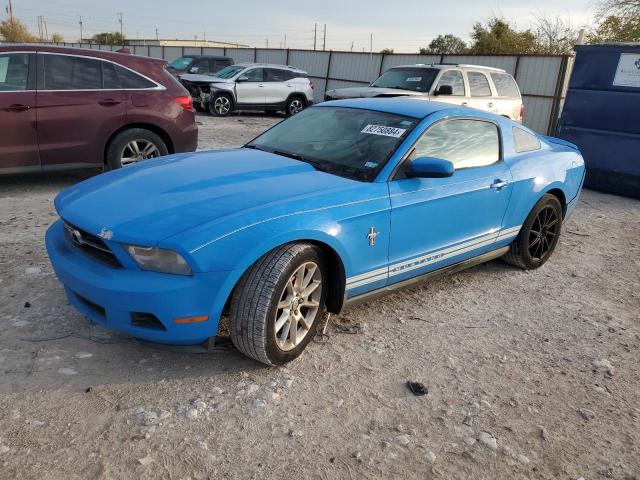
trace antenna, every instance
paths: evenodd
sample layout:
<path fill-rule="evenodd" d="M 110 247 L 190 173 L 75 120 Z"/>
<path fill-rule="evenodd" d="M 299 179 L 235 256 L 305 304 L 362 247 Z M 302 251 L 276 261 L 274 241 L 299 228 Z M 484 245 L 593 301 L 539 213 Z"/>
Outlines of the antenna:
<path fill-rule="evenodd" d="M 79 23 L 78 21 L 80 28 L 80 43 L 82 43 L 83 37 L 83 17 L 81 16 L 79 16 Z"/>

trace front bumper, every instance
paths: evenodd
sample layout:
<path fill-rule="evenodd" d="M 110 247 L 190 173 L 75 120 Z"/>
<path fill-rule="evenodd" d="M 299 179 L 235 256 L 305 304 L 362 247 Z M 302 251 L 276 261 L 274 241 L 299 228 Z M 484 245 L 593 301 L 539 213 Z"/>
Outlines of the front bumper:
<path fill-rule="evenodd" d="M 192 276 L 174 275 L 122 268 L 114 268 L 86 255 L 70 244 L 65 235 L 62 220 L 57 220 L 46 232 L 46 247 L 55 273 L 64 286 L 70 304 L 100 325 L 149 341 L 175 345 L 191 345 L 201 343 L 216 335 L 220 316 L 224 305 L 224 299 L 216 305 L 217 289 L 224 284 L 230 272 L 216 272 L 196 273 Z M 202 316 L 207 314 L 209 320 L 197 323 L 178 324 L 174 321 L 179 318 Z M 159 323 L 140 327 L 140 318 L 148 318 L 155 317 Z"/>

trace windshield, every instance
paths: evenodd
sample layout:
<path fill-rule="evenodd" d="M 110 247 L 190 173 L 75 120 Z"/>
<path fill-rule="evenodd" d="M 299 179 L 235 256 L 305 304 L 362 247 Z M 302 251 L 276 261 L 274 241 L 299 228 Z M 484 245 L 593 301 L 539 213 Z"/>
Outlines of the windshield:
<path fill-rule="evenodd" d="M 399 89 L 409 90 L 421 92 L 428 92 L 432 84 L 438 73 L 438 69 L 428 68 L 418 68 L 404 67 L 402 68 L 394 68 L 387 71 L 381 75 L 378 79 L 373 82 L 371 86 L 375 87 Z"/>
<path fill-rule="evenodd" d="M 358 180 L 372 181 L 404 139 L 420 120 L 414 118 L 369 110 L 338 107 L 313 107 L 302 111 L 289 119 L 278 124 L 245 146 L 255 148 L 286 156 L 310 163 L 319 170 Z"/>
<path fill-rule="evenodd" d="M 167 67 L 178 71 L 182 71 L 186 69 L 191 63 L 193 61 L 193 57 L 191 57 L 183 56 L 176 59 L 170 63 L 169 63 Z"/>
<path fill-rule="evenodd" d="M 245 66 L 236 65 L 232 65 L 224 68 L 215 73 L 215 76 L 219 78 L 228 79 L 233 77 L 239 73 L 247 67 Z"/>

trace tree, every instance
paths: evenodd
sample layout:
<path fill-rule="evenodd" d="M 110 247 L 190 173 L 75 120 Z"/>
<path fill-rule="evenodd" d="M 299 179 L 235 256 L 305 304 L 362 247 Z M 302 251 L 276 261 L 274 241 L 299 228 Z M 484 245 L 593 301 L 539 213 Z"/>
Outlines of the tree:
<path fill-rule="evenodd" d="M 392 54 L 394 53 L 394 49 L 390 48 L 386 48 L 382 50 L 381 49 L 380 53 L 385 54 Z"/>
<path fill-rule="evenodd" d="M 587 39 L 588 43 L 619 42 L 629 42 L 640 41 L 640 0 L 601 0 L 597 7 L 597 16 L 601 19 L 594 30 L 590 32 Z"/>
<path fill-rule="evenodd" d="M 524 54 L 536 52 L 536 35 L 530 30 L 518 31 L 505 20 L 497 17 L 493 17 L 487 21 L 486 26 L 480 23 L 476 23 L 473 27 L 471 35 L 473 42 L 469 49 L 469 53 L 476 54 Z"/>
<path fill-rule="evenodd" d="M 571 53 L 575 45 L 579 33 L 571 26 L 570 22 L 564 20 L 558 17 L 549 17 L 545 15 L 539 15 L 536 19 L 536 27 L 535 32 L 537 53 L 546 54 L 567 54 Z"/>
<path fill-rule="evenodd" d="M 62 35 L 57 33 L 53 33 L 51 39 L 52 42 L 55 43 L 63 43 L 64 41 L 64 39 Z"/>
<path fill-rule="evenodd" d="M 108 45 L 124 45 L 125 37 L 119 33 L 121 32 L 104 32 L 95 35 L 92 37 L 92 41 L 99 44 Z"/>
<path fill-rule="evenodd" d="M 13 19 L 7 19 L 1 22 L 0 23 L 0 35 L 8 42 L 24 43 L 37 42 L 38 40 L 35 36 L 29 33 L 26 26 L 21 21 L 14 17 Z"/>
<path fill-rule="evenodd" d="M 464 53 L 467 49 L 466 43 L 460 38 L 451 34 L 444 35 L 439 35 L 429 43 L 429 52 L 437 54 L 459 54 Z M 421 54 L 423 53 L 421 48 Z"/>

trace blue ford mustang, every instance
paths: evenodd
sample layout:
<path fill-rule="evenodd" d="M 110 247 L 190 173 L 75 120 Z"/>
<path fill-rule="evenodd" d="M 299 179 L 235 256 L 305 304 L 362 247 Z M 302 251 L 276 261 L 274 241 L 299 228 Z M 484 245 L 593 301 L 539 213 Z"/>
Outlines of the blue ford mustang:
<path fill-rule="evenodd" d="M 61 218 L 48 229 L 46 243 L 50 259 L 72 305 L 99 324 L 154 342 L 184 345 L 210 341 L 216 334 L 221 316 L 228 313 L 231 339 L 239 350 L 262 363 L 279 365 L 298 357 L 311 339 L 324 310 L 336 313 L 352 302 L 498 257 L 522 268 L 535 268 L 545 263 L 558 243 L 562 223 L 576 205 L 584 177 L 584 164 L 577 147 L 563 140 L 541 136 L 505 118 L 472 109 L 412 99 L 358 99 L 322 103 L 276 125 L 240 149 L 173 155 L 97 176 L 60 193 L 54 203 Z"/>

